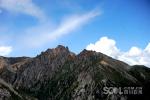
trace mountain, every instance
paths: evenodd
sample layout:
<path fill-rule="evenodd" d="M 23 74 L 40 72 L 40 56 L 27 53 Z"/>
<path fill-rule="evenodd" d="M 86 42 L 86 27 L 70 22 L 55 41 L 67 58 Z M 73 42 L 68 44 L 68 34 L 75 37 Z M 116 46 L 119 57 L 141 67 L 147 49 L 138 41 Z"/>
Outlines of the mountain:
<path fill-rule="evenodd" d="M 3 100 L 150 100 L 150 68 L 140 65 L 131 66 L 121 61 L 112 58 L 108 56 L 98 52 L 84 50 L 77 55 L 74 53 L 69 51 L 68 47 L 60 45 L 55 48 L 49 49 L 37 56 L 32 58 L 28 57 L 18 57 L 14 58 L 0 57 L 0 99 Z"/>

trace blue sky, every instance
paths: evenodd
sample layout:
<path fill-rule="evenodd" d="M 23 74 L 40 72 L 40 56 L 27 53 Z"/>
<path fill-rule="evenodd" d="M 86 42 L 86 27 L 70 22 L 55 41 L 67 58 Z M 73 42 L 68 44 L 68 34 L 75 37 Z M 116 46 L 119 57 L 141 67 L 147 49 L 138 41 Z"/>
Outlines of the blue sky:
<path fill-rule="evenodd" d="M 132 47 L 136 47 L 143 52 L 146 48 L 150 42 L 150 1 L 148 0 L 45 0 L 47 1 L 39 0 L 0 0 L 0 55 L 5 56 L 35 56 L 48 48 L 53 48 L 60 44 L 64 45 L 69 47 L 72 52 L 78 53 L 88 46 L 90 43 L 93 44 L 100 40 L 101 38 L 105 37 L 109 40 L 114 40 L 116 48 L 121 52 L 126 52 L 126 53 L 130 51 Z"/>

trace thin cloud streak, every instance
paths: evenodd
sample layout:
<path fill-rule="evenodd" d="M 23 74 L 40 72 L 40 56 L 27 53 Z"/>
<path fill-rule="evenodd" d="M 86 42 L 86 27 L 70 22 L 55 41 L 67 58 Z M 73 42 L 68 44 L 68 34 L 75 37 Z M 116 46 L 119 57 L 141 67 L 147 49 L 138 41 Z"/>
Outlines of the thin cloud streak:
<path fill-rule="evenodd" d="M 0 10 L 4 9 L 12 13 L 18 13 L 16 14 L 21 13 L 32 16 L 40 20 L 41 21 L 45 20 L 46 18 L 46 17 L 43 11 L 37 6 L 31 1 L 33 0 L 0 0 L 0 7 L 3 9 L 0 9 Z"/>
<path fill-rule="evenodd" d="M 75 31 L 85 25 L 89 23 L 88 22 L 97 16 L 98 16 L 102 13 L 101 12 L 93 10 L 93 11 L 88 12 L 84 14 L 76 14 L 65 18 L 60 24 L 57 28 L 51 30 L 50 26 L 48 25 L 43 28 L 41 25 L 41 29 L 38 25 L 38 27 L 36 27 L 30 31 L 29 29 L 28 32 L 29 34 L 36 33 L 34 36 L 31 36 L 31 35 L 24 38 L 23 40 L 25 40 L 24 43 L 26 43 L 28 46 L 33 47 L 39 47 L 49 42 L 51 42 L 58 39 L 63 36 L 69 34 L 74 31 Z M 38 29 L 38 33 L 37 31 Z"/>
<path fill-rule="evenodd" d="M 53 32 L 53 33 L 49 35 L 49 39 L 55 39 L 67 34 L 81 27 L 86 24 L 93 18 L 101 14 L 99 13 L 101 12 L 94 11 L 92 11 L 85 14 L 81 15 L 74 15 L 68 18 L 67 18 L 63 21 L 62 22 L 58 28 L 54 31 Z"/>

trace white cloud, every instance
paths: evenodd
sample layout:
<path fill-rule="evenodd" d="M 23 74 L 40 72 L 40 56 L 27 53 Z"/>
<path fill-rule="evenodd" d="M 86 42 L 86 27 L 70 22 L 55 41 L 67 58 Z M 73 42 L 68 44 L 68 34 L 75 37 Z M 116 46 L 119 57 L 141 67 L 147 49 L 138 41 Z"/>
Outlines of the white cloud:
<path fill-rule="evenodd" d="M 145 49 L 145 53 L 146 52 L 150 54 L 150 42 Z"/>
<path fill-rule="evenodd" d="M 142 50 L 141 49 L 136 47 L 133 47 L 129 50 L 128 55 L 132 57 L 133 55 L 133 57 L 136 56 L 134 57 L 139 56 L 142 54 Z"/>
<path fill-rule="evenodd" d="M 116 42 L 113 40 L 106 37 L 103 37 L 101 38 L 94 44 L 90 43 L 86 48 L 87 50 L 91 50 L 99 52 L 101 52 L 112 57 L 116 57 L 117 54 L 118 56 L 119 50 L 116 46 Z"/>
<path fill-rule="evenodd" d="M 0 56 L 5 56 L 9 55 L 12 51 L 12 47 L 10 46 L 0 46 Z"/>
<path fill-rule="evenodd" d="M 68 17 L 62 21 L 62 22 L 59 27 L 55 30 L 54 30 L 52 34 L 49 34 L 49 39 L 54 39 L 58 38 L 63 35 L 67 34 L 79 28 L 85 24 L 91 19 L 99 15 L 101 13 L 96 11 L 92 11 L 81 15 L 75 15 Z"/>
<path fill-rule="evenodd" d="M 125 52 L 124 51 L 120 51 L 120 49 L 118 49 L 116 45 L 116 41 L 112 39 L 110 39 L 107 37 L 103 37 L 101 38 L 97 41 L 97 42 L 93 44 L 91 42 L 86 48 L 87 50 L 91 50 L 104 53 L 105 54 L 112 57 L 125 62 L 131 65 L 136 65 L 136 64 L 140 65 L 144 65 L 150 67 L 150 42 L 145 49 L 143 49 L 136 47 L 135 46 L 131 47 L 131 49 Z"/>
<path fill-rule="evenodd" d="M 45 18 L 45 16 L 42 10 L 31 1 L 33 0 L 0 0 L 0 7 L 8 11 L 15 13 L 21 13 L 25 14 L 38 18 L 40 20 L 44 20 Z"/>
<path fill-rule="evenodd" d="M 47 24 L 48 25 L 42 25 L 32 28 L 28 30 L 27 29 L 27 33 L 29 34 L 29 36 L 23 36 L 25 37 L 24 39 L 27 45 L 31 46 L 32 47 L 38 47 L 43 45 L 47 43 L 57 39 L 72 32 L 73 31 L 74 31 L 86 24 L 93 18 L 101 14 L 99 13 L 101 12 L 95 11 L 90 11 L 90 12 L 83 14 L 78 14 L 66 17 L 66 18 L 62 20 L 62 21 L 59 26 L 54 29 L 51 29 L 51 25 Z M 35 33 L 37 33 L 32 36 L 31 35 L 31 34 Z"/>

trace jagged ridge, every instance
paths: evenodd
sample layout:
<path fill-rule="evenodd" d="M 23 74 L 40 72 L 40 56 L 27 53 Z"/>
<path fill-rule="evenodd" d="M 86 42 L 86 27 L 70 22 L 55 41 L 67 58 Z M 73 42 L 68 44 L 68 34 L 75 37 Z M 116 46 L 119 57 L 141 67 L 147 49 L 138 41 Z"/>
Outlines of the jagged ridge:
<path fill-rule="evenodd" d="M 33 58 L 22 58 L 22 60 L 9 61 L 14 63 L 5 64 L 1 63 L 6 61 L 4 60 L 0 60 L 0 64 L 2 69 L 3 69 L 9 65 L 15 65 L 17 69 L 12 71 L 8 70 L 2 70 L 0 77 L 12 85 L 15 90 L 25 99 L 54 100 L 107 100 L 108 98 L 111 100 L 118 100 L 122 98 L 131 100 L 144 98 L 148 100 L 149 96 L 147 89 L 150 89 L 148 84 L 150 83 L 150 69 L 146 67 L 138 68 L 135 66 L 130 66 L 123 62 L 116 60 L 101 53 L 96 52 L 92 51 L 83 50 L 80 54 L 77 55 L 69 51 L 68 47 L 66 47 L 59 45 L 57 48 L 49 49 L 37 56 Z M 113 95 L 109 96 L 108 95 L 104 95 L 102 89 L 105 86 L 113 86 L 117 87 L 132 86 L 143 86 L 145 94 L 138 96 Z M 10 67 L 13 69 L 15 67 Z M 13 58 L 10 59 L 13 60 Z"/>

